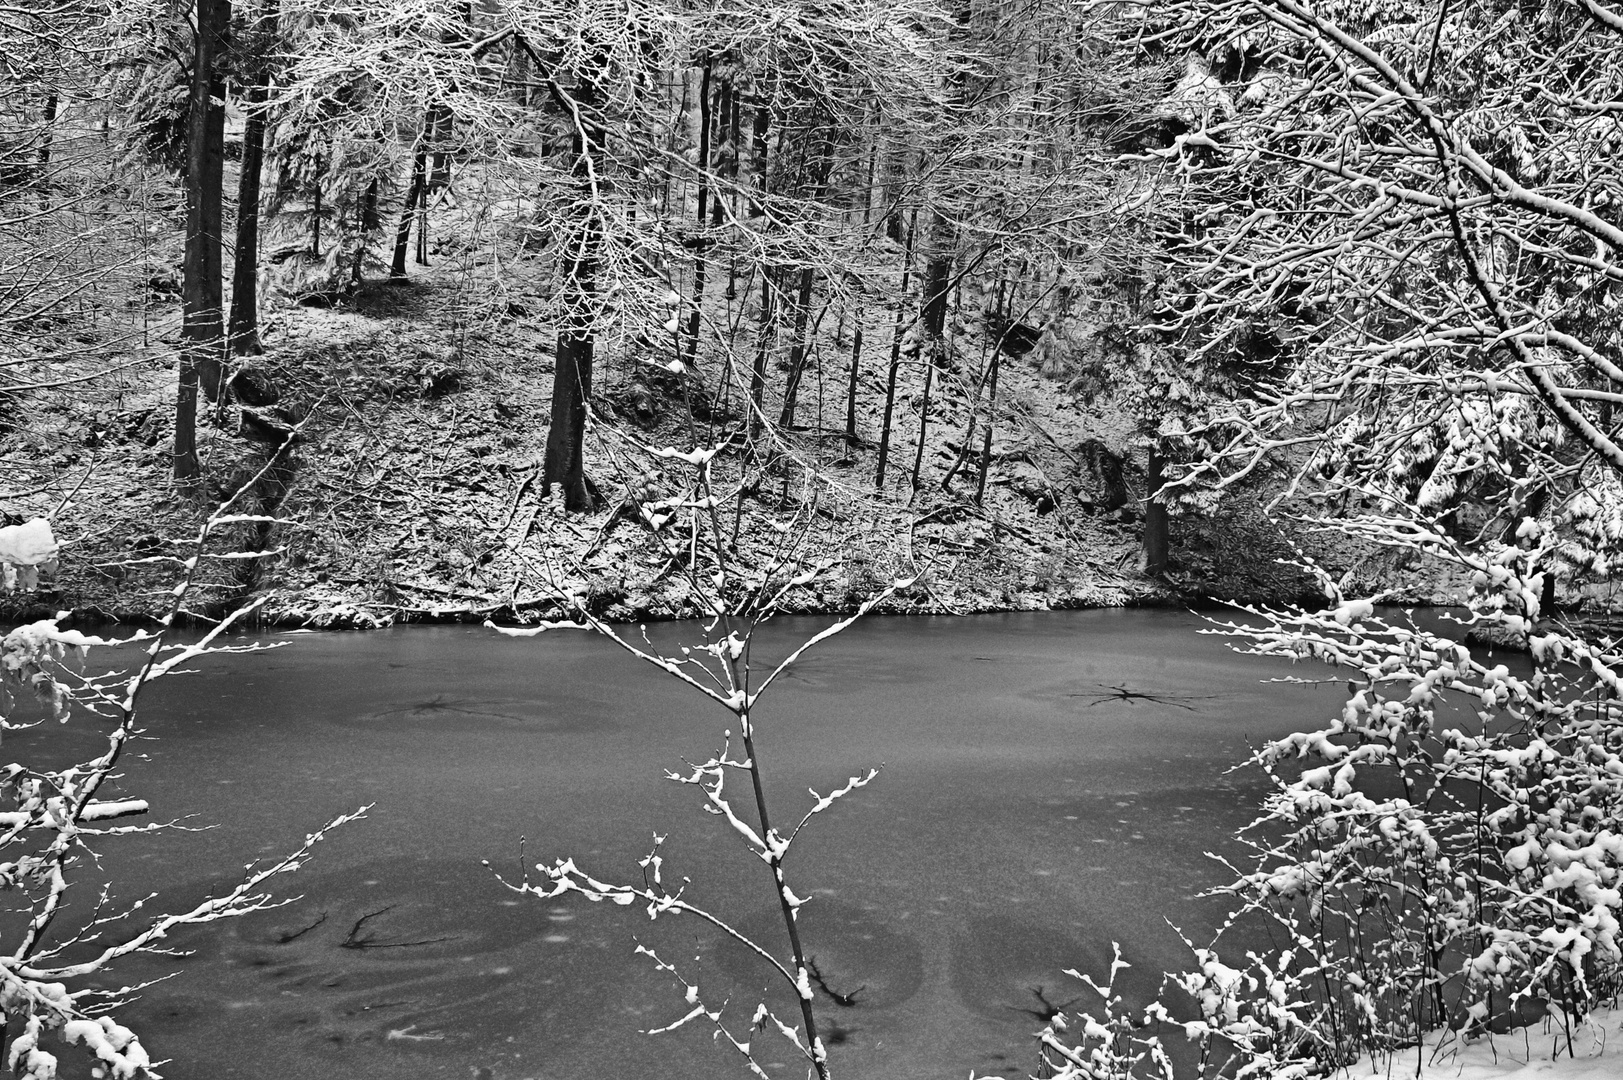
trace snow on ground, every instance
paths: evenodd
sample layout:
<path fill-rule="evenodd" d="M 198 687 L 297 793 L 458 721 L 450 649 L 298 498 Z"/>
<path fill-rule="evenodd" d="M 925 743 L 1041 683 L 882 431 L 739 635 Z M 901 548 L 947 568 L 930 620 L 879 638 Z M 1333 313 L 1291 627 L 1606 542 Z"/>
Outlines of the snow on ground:
<path fill-rule="evenodd" d="M 1373 1069 L 1364 1061 L 1346 1070 L 1348 1080 L 1366 1076 L 1381 1076 L 1396 1080 L 1419 1077 L 1429 1080 L 1623 1080 L 1623 1006 L 1594 1012 L 1590 1019 L 1573 1027 L 1570 1040 L 1558 1018 L 1507 1034 L 1482 1038 L 1462 1045 L 1455 1034 L 1446 1032 L 1441 1042 L 1434 1039 L 1428 1045 L 1423 1062 L 1412 1055 L 1394 1057 Z"/>

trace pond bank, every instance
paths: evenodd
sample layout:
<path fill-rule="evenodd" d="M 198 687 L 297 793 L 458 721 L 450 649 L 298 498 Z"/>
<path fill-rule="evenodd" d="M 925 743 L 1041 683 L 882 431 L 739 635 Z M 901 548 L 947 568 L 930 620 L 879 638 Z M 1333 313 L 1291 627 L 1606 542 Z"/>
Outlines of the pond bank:
<path fill-rule="evenodd" d="M 258 605 L 247 625 L 365 630 L 399 623 L 526 622 L 567 617 L 577 596 L 593 613 L 610 621 L 646 622 L 707 616 L 702 587 L 667 556 L 648 529 L 616 509 L 568 516 L 536 499 L 511 527 L 472 525 L 482 506 L 465 507 L 463 541 L 432 556 L 388 545 L 388 534 L 359 528 L 317 500 L 322 484 L 319 468 L 297 453 L 275 486 L 279 506 L 255 505 L 256 512 L 281 511 L 283 524 L 233 527 L 213 549 L 263 554 L 206 567 L 185 606 L 190 621 L 212 620 L 246 604 Z M 733 575 L 746 582 L 771 563 L 787 529 L 801 529 L 797 562 L 806 579 L 785 589 L 776 610 L 785 615 L 845 615 L 898 578 L 917 578 L 874 610 L 881 615 L 949 615 L 1135 607 L 1179 608 L 1312 602 L 1315 592 L 1307 576 L 1289 563 L 1290 548 L 1269 522 L 1237 512 L 1198 522 L 1174 519 L 1174 562 L 1163 576 L 1142 573 L 1136 524 L 1128 520 L 1083 520 L 1081 528 L 1039 530 L 965 506 L 957 516 L 937 512 L 928 535 L 907 507 L 868 508 L 862 520 L 746 501 L 736 512 L 739 534 L 729 554 Z M 170 493 L 143 501 L 103 501 L 89 529 L 66 523 L 61 571 L 36 593 L 0 597 L 0 621 L 21 622 L 69 611 L 78 623 L 148 623 L 164 613 L 177 566 L 208 507 L 198 496 Z M 1396 601 L 1423 604 L 1459 602 L 1445 583 L 1370 563 L 1361 569 L 1372 589 L 1400 584 Z M 530 495 L 522 479 L 501 495 L 513 506 Z M 1337 565 L 1336 551 L 1320 551 L 1320 564 Z M 415 535 L 424 527 L 414 521 L 400 527 Z"/>
<path fill-rule="evenodd" d="M 646 363 L 607 364 L 585 462 L 602 500 L 595 512 L 569 516 L 539 494 L 551 385 L 548 329 L 519 322 L 454 328 L 451 289 L 425 281 L 407 288 L 369 288 L 344 310 L 287 309 L 266 318 L 267 354 L 252 361 L 256 384 L 276 389 L 284 416 L 300 426 L 295 444 L 277 459 L 272 483 L 260 477 L 280 433 L 245 427 L 232 409 L 205 417 L 198 439 L 207 481 L 185 490 L 168 478 L 174 374 L 163 362 L 132 370 L 133 388 L 38 395 L 28 431 L 4 439 L 5 453 L 52 478 L 1 507 L 16 520 L 48 515 L 63 546 L 61 572 L 46 593 L 0 598 L 0 619 L 18 620 L 69 609 L 84 621 L 147 621 L 164 610 L 187 539 L 218 502 L 247 484 L 246 512 L 276 514 L 281 524 L 238 523 L 219 538 L 221 550 L 259 554 L 203 573 L 187 608 L 207 618 L 256 600 L 263 626 L 365 627 L 397 622 L 543 618 L 560 614 L 559 596 L 576 594 L 609 619 L 657 620 L 704 614 L 706 609 L 641 512 L 649 503 L 681 495 L 694 478 L 660 448 L 719 447 L 712 470 L 731 569 L 745 579 L 793 549 L 811 577 L 784 594 L 784 612 L 845 613 L 900 576 L 920 579 L 879 608 L 888 613 L 947 614 L 1240 601 L 1277 604 L 1311 594 L 1311 580 L 1289 563 L 1301 548 L 1327 566 L 1382 583 L 1416 575 L 1318 536 L 1287 535 L 1258 509 L 1267 492 L 1241 492 L 1215 513 L 1172 517 L 1170 564 L 1155 577 L 1141 570 L 1143 472 L 1133 462 L 1135 437 L 1123 417 L 1083 406 L 1040 372 L 1009 364 L 1010 413 L 1000 416 L 984 482 L 954 464 L 967 414 L 943 399 L 926 446 L 910 446 L 879 485 L 872 416 L 859 415 L 856 442 L 820 429 L 789 431 L 755 443 L 737 414 L 692 412 L 688 392 L 648 375 Z M 1133 501 L 1111 508 L 1096 467 L 1101 445 L 1117 447 L 1118 484 Z M 1399 597 L 1418 602 L 1457 600 L 1447 589 L 1419 582 Z"/>
<path fill-rule="evenodd" d="M 193 620 L 213 619 L 244 605 L 257 604 L 250 626 L 371 629 L 399 623 L 530 622 L 567 616 L 566 595 L 579 596 L 593 613 L 612 621 L 639 622 L 708 616 L 687 574 L 648 556 L 648 534 L 605 513 L 568 519 L 556 515 L 548 537 L 531 536 L 494 558 L 489 551 L 393 574 L 380 554 L 370 574 L 300 556 L 313 548 L 352 548 L 356 537 L 334 528 L 297 520 L 250 537 L 228 536 L 218 550 L 264 550 L 264 556 L 205 571 L 185 606 Z M 981 546 L 946 559 L 906 557 L 919 538 L 902 512 L 890 520 L 870 521 L 857 540 L 809 528 L 803 542 L 811 579 L 787 588 L 776 608 L 781 615 L 846 615 L 898 577 L 918 579 L 874 609 L 882 615 L 953 615 L 1130 607 L 1201 608 L 1225 602 L 1278 603 L 1306 595 L 1305 581 L 1291 569 L 1267 563 L 1203 582 L 1185 569 L 1154 579 L 1137 569 L 1137 543 L 1130 528 L 1108 527 L 1086 541 L 1031 534 L 984 523 Z M 78 623 L 150 623 L 171 601 L 166 579 L 187 547 L 152 531 L 152 521 L 168 516 L 180 536 L 196 528 L 178 519 L 202 516 L 202 507 L 169 498 L 64 546 L 62 570 L 37 593 L 0 597 L 0 620 L 20 622 L 69 611 Z M 749 507 L 743 528 L 776 539 L 783 526 L 779 514 Z M 1239 543 L 1231 537 L 1191 537 L 1191 546 Z M 124 551 L 99 541 L 117 532 L 131 537 Z M 750 556 L 746 537 L 735 565 L 743 578 Z M 557 543 L 560 535 L 580 539 L 573 551 Z M 501 562 L 501 575 L 469 572 Z M 593 537 L 611 537 L 581 558 Z M 295 483 L 289 502 L 302 494 Z"/>

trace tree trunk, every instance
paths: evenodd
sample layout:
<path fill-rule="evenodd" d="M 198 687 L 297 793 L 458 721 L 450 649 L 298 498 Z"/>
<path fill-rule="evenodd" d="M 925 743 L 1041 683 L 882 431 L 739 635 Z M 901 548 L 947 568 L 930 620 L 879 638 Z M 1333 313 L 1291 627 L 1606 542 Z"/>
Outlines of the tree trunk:
<path fill-rule="evenodd" d="M 905 322 L 906 298 L 910 277 L 913 233 L 910 229 L 906 235 L 903 272 L 898 297 L 898 305 L 894 326 L 876 470 L 875 490 L 883 491 L 888 457 L 896 387 L 900 362 L 900 351 Z M 916 228 L 916 213 L 913 221 Z"/>
<path fill-rule="evenodd" d="M 911 484 L 912 490 L 916 494 L 919 488 L 927 435 L 932 383 L 935 366 L 931 363 L 925 363 L 924 368 L 920 423 L 915 459 L 912 471 Z"/>
<path fill-rule="evenodd" d="M 407 277 L 406 262 L 412 223 L 418 202 L 425 196 L 428 156 L 427 143 L 432 123 L 431 119 L 425 119 L 423 130 L 414 153 L 412 173 L 401 218 L 398 226 L 389 277 L 395 281 L 401 281 Z"/>
<path fill-rule="evenodd" d="M 752 448 L 764 421 L 764 390 L 766 382 L 768 358 L 775 343 L 779 303 L 778 296 L 781 290 L 780 269 L 767 264 L 763 269 L 762 296 L 760 315 L 760 329 L 751 381 L 752 410 L 749 427 Z M 769 158 L 770 111 L 766 99 L 760 95 L 761 88 L 758 83 L 752 134 L 752 159 L 753 181 L 751 188 L 749 214 L 752 219 L 763 215 L 769 190 L 768 162 Z"/>
<path fill-rule="evenodd" d="M 48 93 L 44 103 L 42 131 L 38 157 L 39 177 L 37 186 L 40 196 L 41 208 L 47 211 L 50 207 L 50 192 L 51 186 L 50 165 L 53 137 L 53 129 L 58 115 L 59 105 L 59 95 L 53 90 Z"/>
<path fill-rule="evenodd" d="M 885 235 L 897 244 L 903 244 L 908 238 L 907 223 L 904 219 L 902 207 L 909 183 L 905 150 L 897 148 L 892 142 L 884 146 L 881 156 L 881 165 L 883 176 L 881 203 L 885 210 L 883 225 Z"/>
<path fill-rule="evenodd" d="M 702 244 L 708 209 L 711 127 L 711 90 L 713 63 L 711 56 L 707 54 L 702 61 L 702 71 L 699 99 L 700 128 L 697 167 L 697 231 L 695 237 L 700 246 L 696 247 L 693 277 L 693 309 L 688 318 L 686 357 L 691 365 L 696 356 L 705 290 L 706 261 Z"/>
<path fill-rule="evenodd" d="M 862 192 L 862 221 L 865 231 L 870 226 L 875 194 L 875 181 L 879 142 L 879 133 L 876 121 L 872 145 L 870 145 L 867 167 L 866 182 Z"/>
<path fill-rule="evenodd" d="M 922 350 L 925 361 L 919 433 L 911 480 L 912 491 L 916 494 L 919 487 L 929 419 L 930 398 L 934 371 L 943 363 L 945 351 L 945 328 L 954 251 L 953 234 L 949 223 L 939 211 L 932 211 L 928 237 L 929 252 L 921 282 L 921 327 L 924 337 Z"/>
<path fill-rule="evenodd" d="M 1152 446 L 1149 455 L 1143 543 L 1146 574 L 1159 575 L 1165 571 L 1169 555 L 1169 517 L 1164 498 L 1158 493 L 1165 481 L 1165 462 L 1158 439 Z"/>
<path fill-rule="evenodd" d="M 715 164 L 719 171 L 736 181 L 737 167 L 736 133 L 729 142 L 729 124 L 735 133 L 737 123 L 732 80 L 730 75 L 724 73 L 717 90 L 713 142 L 720 144 L 720 153 L 715 155 Z M 718 190 L 713 200 L 711 223 L 713 227 L 721 227 L 725 221 L 723 193 Z"/>
<path fill-rule="evenodd" d="M 787 428 L 793 424 L 799 388 L 809 352 L 806 332 L 816 272 L 812 266 L 802 268 L 798 291 L 794 330 L 779 426 Z"/>
<path fill-rule="evenodd" d="M 845 437 L 848 448 L 857 445 L 856 415 L 860 362 L 863 340 L 862 309 L 859 305 L 856 311 L 846 407 L 846 419 Z"/>
<path fill-rule="evenodd" d="M 932 212 L 929 238 L 930 250 L 921 283 L 921 324 L 926 340 L 926 348 L 932 363 L 938 362 L 944 336 L 954 252 L 951 224 L 938 212 Z"/>
<path fill-rule="evenodd" d="M 900 357 L 900 349 L 906 305 L 903 300 L 898 306 L 894 328 L 877 460 L 875 484 L 878 490 L 883 490 L 888 456 L 896 387 Z M 903 289 L 907 283 L 904 277 Z"/>
<path fill-rule="evenodd" d="M 231 307 L 229 323 L 230 352 L 235 356 L 258 355 L 264 351 L 259 338 L 257 297 L 259 210 L 264 143 L 264 117 L 260 111 L 266 96 L 265 86 L 260 84 L 252 87 L 249 96 L 239 183 Z"/>
<path fill-rule="evenodd" d="M 44 104 L 41 141 L 38 158 L 42 180 L 46 178 L 51 158 L 53 128 L 58 115 L 59 105 L 59 95 L 53 90 L 47 94 Z"/>
<path fill-rule="evenodd" d="M 722 108 L 718 126 L 725 125 L 726 133 L 723 140 L 728 150 L 723 163 L 723 171 L 733 192 L 731 202 L 735 215 L 738 207 L 737 187 L 738 183 L 741 148 L 741 126 L 742 94 L 736 85 L 732 75 L 728 74 L 722 85 Z M 722 198 L 719 191 L 714 201 L 712 222 L 714 226 L 720 227 L 724 222 Z M 732 289 L 730 284 L 728 298 L 732 298 Z"/>
<path fill-rule="evenodd" d="M 323 214 L 323 201 L 322 178 L 325 166 L 323 156 L 318 153 L 315 157 L 315 167 L 314 188 L 312 198 L 312 239 L 311 254 L 317 259 L 322 258 L 321 245 L 321 226 Z"/>
<path fill-rule="evenodd" d="M 221 242 L 224 106 L 224 88 L 215 70 L 225 52 L 230 19 L 230 0 L 197 0 L 193 74 L 190 89 L 185 188 L 187 220 L 182 289 L 183 326 L 174 440 L 173 475 L 178 480 L 192 480 L 201 474 L 195 436 L 198 389 L 211 401 L 220 399 L 224 345 Z"/>
<path fill-rule="evenodd" d="M 369 234 L 377 230 L 380 224 L 378 212 L 379 182 L 375 175 L 368 184 L 363 197 L 359 200 L 356 213 L 357 239 L 351 270 L 350 287 L 352 292 L 358 291 L 363 282 L 364 260 L 368 245 Z"/>
<path fill-rule="evenodd" d="M 983 346 L 980 375 L 975 386 L 962 443 L 955 459 L 942 479 L 941 489 L 950 493 L 953 480 L 972 454 L 977 431 L 982 396 L 993 373 L 987 350 L 994 356 L 1004 348 L 1010 326 L 1007 314 L 1013 298 L 1007 277 L 1000 275 L 992 311 L 988 318 L 988 325 L 1002 327 L 997 338 Z"/>
<path fill-rule="evenodd" d="M 992 355 L 988 380 L 988 394 L 987 417 L 984 429 L 974 503 L 978 506 L 982 505 L 990 466 L 991 448 L 995 422 L 998 379 L 1002 350 L 995 349 Z"/>
<path fill-rule="evenodd" d="M 762 278 L 761 307 L 757 348 L 751 378 L 751 396 L 752 406 L 748 428 L 752 442 L 759 435 L 763 414 L 764 391 L 767 375 L 767 364 L 770 353 L 775 322 L 775 299 L 777 291 L 773 267 L 763 267 Z"/>
<path fill-rule="evenodd" d="M 432 165 L 427 186 L 432 190 L 450 185 L 451 167 L 449 150 L 450 142 L 454 134 L 454 115 L 448 107 L 441 105 L 429 109 L 432 126 L 431 140 L 433 144 Z M 426 214 L 426 202 L 422 210 Z"/>
<path fill-rule="evenodd" d="M 271 0 L 255 28 L 252 83 L 248 90 L 239 185 L 229 330 L 230 352 L 235 356 L 258 355 L 264 352 L 259 338 L 257 297 L 259 212 L 266 126 L 264 109 L 268 80 L 267 59 L 274 37 L 279 13 L 277 0 Z"/>
<path fill-rule="evenodd" d="M 512 81 L 515 88 L 514 98 L 519 105 L 527 107 L 530 105 L 530 83 L 531 79 L 528 52 L 523 47 L 514 50 L 512 68 Z"/>
<path fill-rule="evenodd" d="M 415 246 L 414 263 L 420 266 L 428 266 L 428 195 L 432 185 L 426 185 L 419 194 L 416 213 L 417 229 Z"/>
<path fill-rule="evenodd" d="M 797 297 L 797 310 L 780 424 L 787 429 L 793 422 L 799 388 L 812 350 L 806 332 L 816 275 L 815 267 L 808 264 L 802 268 Z M 834 151 L 832 134 L 825 134 L 816 162 L 810 171 L 810 201 L 820 204 L 827 190 L 834 166 Z M 805 175 L 803 154 L 797 175 Z"/>
<path fill-rule="evenodd" d="M 725 166 L 725 174 L 729 182 L 730 192 L 729 201 L 734 217 L 738 216 L 742 198 L 739 187 L 742 147 L 741 123 L 744 94 L 730 75 L 725 85 L 729 96 L 727 118 L 728 132 L 726 140 L 729 150 Z M 728 283 L 724 296 L 730 302 L 736 298 L 737 256 L 729 256 Z M 714 225 L 721 225 L 722 202 L 719 193 L 715 203 Z"/>
<path fill-rule="evenodd" d="M 602 238 L 602 226 L 592 187 L 592 161 L 600 158 L 606 141 L 602 128 L 588 117 L 597 103 L 597 87 L 590 76 L 582 75 L 575 89 L 572 108 L 575 124 L 572 142 L 578 218 L 576 242 L 566 260 L 564 309 L 568 313 L 558 334 L 550 422 L 543 469 L 542 492 L 549 495 L 554 482 L 562 486 L 566 511 L 583 512 L 592 508 L 593 498 L 584 470 L 583 438 L 592 378 L 595 342 L 596 277 Z"/>
<path fill-rule="evenodd" d="M 750 208 L 750 218 L 760 217 L 765 211 L 765 197 L 768 191 L 768 158 L 770 114 L 768 106 L 764 100 L 757 103 L 752 134 L 752 165 L 754 172 L 754 193 Z"/>
<path fill-rule="evenodd" d="M 927 238 L 928 252 L 921 288 L 921 321 L 931 364 L 940 363 L 951 279 L 957 239 L 953 225 L 940 208 L 941 188 L 945 187 L 950 177 L 931 169 L 923 170 L 933 194 Z M 965 94 L 965 68 L 958 68 L 948 75 L 945 88 L 946 109 L 941 121 L 950 125 L 962 117 Z M 970 4 L 965 0 L 958 0 L 951 8 L 953 22 L 947 33 L 948 48 L 953 52 L 968 47 L 970 32 Z"/>
<path fill-rule="evenodd" d="M 566 511 L 583 512 L 591 509 L 593 501 L 585 478 L 583 458 L 583 441 L 587 402 L 590 398 L 595 344 L 590 312 L 572 312 L 557 338 L 556 363 L 551 401 L 551 413 L 543 475 L 543 495 L 549 494 L 554 483 L 562 485 Z M 577 256 L 571 260 L 570 289 L 578 299 L 585 299 L 594 289 L 595 268 L 586 257 Z M 583 234 L 583 244 L 597 242 Z"/>

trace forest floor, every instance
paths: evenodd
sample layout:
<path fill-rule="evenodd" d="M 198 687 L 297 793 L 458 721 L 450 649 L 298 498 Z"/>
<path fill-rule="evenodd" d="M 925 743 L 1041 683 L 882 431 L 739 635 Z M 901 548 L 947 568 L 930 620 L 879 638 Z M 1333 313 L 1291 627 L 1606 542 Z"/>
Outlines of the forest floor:
<path fill-rule="evenodd" d="M 235 509 L 273 513 L 287 524 L 232 526 L 225 547 L 259 555 L 209 568 L 188 603 L 209 615 L 257 598 L 263 623 L 363 628 L 397 621 L 558 617 L 573 594 L 609 620 L 642 620 L 702 615 L 702 598 L 637 507 L 682 485 L 657 448 L 723 445 L 713 465 L 735 566 L 763 568 L 792 544 L 805 578 L 784 593 L 781 611 L 845 613 L 896 578 L 917 578 L 879 610 L 939 614 L 1147 604 L 1268 603 L 1296 598 L 1311 588 L 1284 533 L 1242 493 L 1214 515 L 1173 517 L 1170 566 L 1154 578 L 1142 571 L 1139 503 L 1107 511 L 1099 450 L 1120 456 L 1133 498 L 1144 496 L 1143 454 L 1124 409 L 1084 404 L 1025 357 L 1004 358 L 989 471 L 979 498 L 974 454 L 946 486 L 971 414 L 972 379 L 950 369 L 934 383 L 929 426 L 919 446 L 922 363 L 903 357 L 886 484 L 874 484 L 893 308 L 870 313 L 854 444 L 843 436 L 852 320 L 819 329 L 800 395 L 799 426 L 765 448 L 747 439 L 747 388 L 730 386 L 708 350 L 688 375 L 666 371 L 671 345 L 611 340 L 600 349 L 585 464 L 604 501 L 593 514 L 567 515 L 539 492 L 557 331 L 531 316 L 545 287 L 523 260 L 502 262 L 492 238 L 455 228 L 437 233 L 432 262 L 401 284 L 375 280 L 328 308 L 273 303 L 264 321 L 265 354 L 251 361 L 302 424 L 297 438 Z M 60 570 L 41 592 L 7 599 L 7 619 L 66 609 L 86 619 L 141 620 L 163 609 L 187 540 L 217 502 L 267 465 L 268 444 L 243 437 L 234 409 L 200 423 L 206 483 L 180 488 L 169 478 L 179 298 L 162 271 L 134 276 L 82 324 L 62 315 L 42 329 L 101 347 L 116 339 L 130 359 L 113 377 L 20 394 L 0 454 L 17 480 L 0 507 L 9 522 L 47 515 L 63 545 Z M 983 370 L 990 344 L 984 322 L 965 307 L 948 328 L 959 371 Z M 753 349 L 749 299 L 718 299 L 707 317 L 735 354 Z M 1396 570 L 1308 536 L 1306 550 L 1347 574 L 1384 583 Z M 1450 600 L 1446 585 L 1406 575 L 1408 600 Z M 146 265 L 175 266 L 180 238 L 173 222 Z"/>

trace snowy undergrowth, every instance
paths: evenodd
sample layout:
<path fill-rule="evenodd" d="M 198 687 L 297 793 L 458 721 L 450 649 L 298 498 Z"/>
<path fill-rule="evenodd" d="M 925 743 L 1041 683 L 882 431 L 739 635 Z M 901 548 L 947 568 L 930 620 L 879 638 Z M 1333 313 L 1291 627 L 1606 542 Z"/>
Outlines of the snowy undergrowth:
<path fill-rule="evenodd" d="M 1526 1027 L 1510 1034 L 1465 1042 L 1447 1037 L 1422 1045 L 1415 1056 L 1386 1063 L 1361 1061 L 1345 1071 L 1350 1078 L 1364 1074 L 1397 1075 L 1430 1075 L 1465 1080 L 1609 1080 L 1620 1073 L 1619 1043 L 1623 1041 L 1623 1009 L 1615 1007 L 1595 1010 L 1569 1026 L 1561 1015 L 1540 1024 Z"/>
<path fill-rule="evenodd" d="M 1578 1030 L 1623 987 L 1619 916 L 1623 903 L 1623 656 L 1614 641 L 1541 618 L 1540 601 L 1555 539 L 1531 519 L 1505 541 L 1467 547 L 1411 517 L 1358 519 L 1343 526 L 1385 544 L 1448 559 L 1472 573 L 1474 594 L 1449 635 L 1382 611 L 1373 598 L 1349 598 L 1324 574 L 1328 605 L 1318 611 L 1244 609 L 1246 619 L 1216 625 L 1245 652 L 1335 665 L 1348 690 L 1341 712 L 1320 725 L 1262 745 L 1250 759 L 1274 784 L 1257 821 L 1240 833 L 1252 856 L 1224 890 L 1236 904 L 1217 945 L 1193 949 L 1194 965 L 1167 977 L 1164 1000 L 1132 1015 L 1105 982 L 1092 1009 L 1061 1017 L 1040 1036 L 1046 1065 L 1057 1078 L 1326 1075 L 1361 1060 L 1440 1073 L 1438 1048 L 1471 1046 L 1495 1032 L 1522 1031 L 1496 1040 L 1531 1046 L 1556 1016 L 1555 1049 L 1570 1057 L 1586 1045 Z M 1281 946 L 1271 954 L 1226 955 L 1221 943 L 1236 928 L 1260 928 Z M 1200 1049 L 1195 1070 L 1175 1068 L 1161 1037 L 1171 1026 Z M 1471 645 L 1468 640 L 1514 641 L 1526 654 Z"/>
<path fill-rule="evenodd" d="M 1597 1009 L 1580 1019 L 1570 1021 L 1559 1012 L 1541 1022 L 1504 1034 L 1466 1038 L 1450 1030 L 1433 1033 L 1407 1051 L 1385 1055 L 1369 1055 L 1328 1072 L 1334 1080 L 1356 1080 L 1364 1076 L 1398 1080 L 1557 1080 L 1612 1080 L 1619 1075 L 1620 1045 L 1623 1040 L 1623 1007 Z M 1076 1078 L 1122 1075 L 1111 1070 L 1117 1063 L 1108 1053 L 1102 1057 L 1087 1056 L 1044 1074 L 1049 1077 Z M 1257 1067 L 1244 1075 L 1273 1078 L 1307 1075 L 1300 1069 Z M 1058 1041 L 1058 1032 L 1050 1028 L 1042 1037 Z"/>

